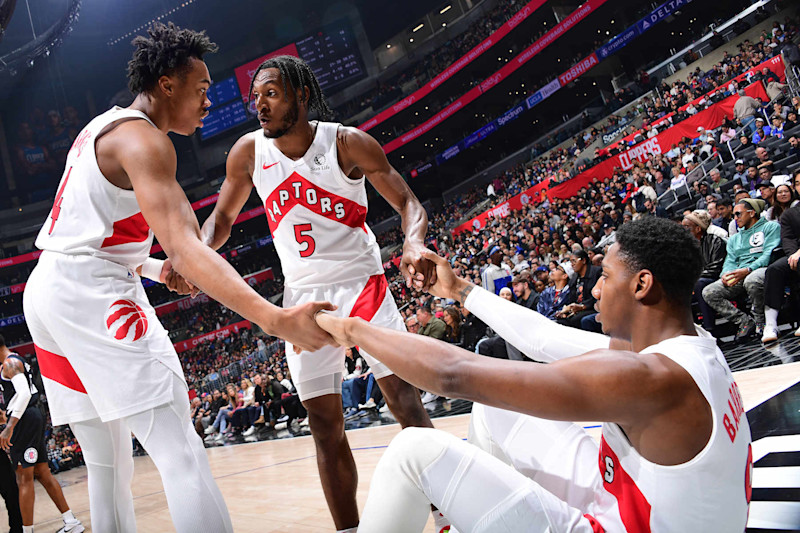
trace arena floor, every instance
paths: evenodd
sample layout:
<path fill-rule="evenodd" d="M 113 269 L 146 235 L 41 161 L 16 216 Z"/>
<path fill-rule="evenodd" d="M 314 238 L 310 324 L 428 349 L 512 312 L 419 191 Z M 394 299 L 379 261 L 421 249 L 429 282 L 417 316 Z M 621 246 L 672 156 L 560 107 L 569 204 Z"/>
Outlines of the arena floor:
<path fill-rule="evenodd" d="M 781 340 L 765 347 L 755 341 L 725 351 L 741 390 L 752 431 L 754 463 L 753 492 L 748 532 L 800 531 L 800 340 L 786 334 Z M 290 430 L 260 432 L 256 442 L 230 442 L 210 448 L 208 452 L 214 475 L 225 497 L 237 532 L 257 532 L 328 533 L 334 530 L 317 475 L 314 446 L 306 427 Z M 384 449 L 400 428 L 390 416 L 375 413 L 348 423 L 348 434 L 359 472 L 358 503 L 363 508 L 374 468 Z M 139 531 L 145 533 L 161 533 L 173 531 L 161 483 L 157 471 L 148 457 L 137 457 L 133 491 Z M 85 466 L 57 475 L 75 513 L 91 532 Z M 467 433 L 470 403 L 462 401 L 440 402 L 432 412 L 435 426 L 465 439 Z M 36 531 L 48 531 L 60 528 L 60 515 L 41 487 L 36 485 Z M 583 423 L 594 436 L 599 436 L 599 424 Z M 430 520 L 425 533 L 434 531 Z M 0 525 L 6 518 L 0 514 Z"/>

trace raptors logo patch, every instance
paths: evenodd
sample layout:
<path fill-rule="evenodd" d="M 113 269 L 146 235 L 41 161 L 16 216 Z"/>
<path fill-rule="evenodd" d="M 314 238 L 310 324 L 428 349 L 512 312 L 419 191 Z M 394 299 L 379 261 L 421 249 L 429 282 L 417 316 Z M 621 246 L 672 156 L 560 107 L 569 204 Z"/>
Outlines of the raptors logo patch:
<path fill-rule="evenodd" d="M 30 464 L 35 464 L 38 458 L 38 452 L 35 447 L 30 447 L 23 452 L 23 457 L 26 462 Z"/>
<path fill-rule="evenodd" d="M 142 308 L 134 302 L 130 300 L 122 299 L 114 302 L 107 311 L 105 319 L 109 334 L 117 340 L 136 341 L 140 339 L 146 334 L 148 327 L 148 323 L 146 315 Z"/>

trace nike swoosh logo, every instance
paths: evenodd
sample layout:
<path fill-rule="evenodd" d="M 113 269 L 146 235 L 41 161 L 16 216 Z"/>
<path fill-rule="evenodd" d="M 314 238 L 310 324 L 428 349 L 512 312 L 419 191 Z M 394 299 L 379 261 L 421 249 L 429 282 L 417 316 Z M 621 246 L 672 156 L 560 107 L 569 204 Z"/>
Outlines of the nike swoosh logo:
<path fill-rule="evenodd" d="M 266 170 L 278 164 L 278 162 L 276 162 L 269 165 L 265 164 L 263 164 L 263 170 Z"/>

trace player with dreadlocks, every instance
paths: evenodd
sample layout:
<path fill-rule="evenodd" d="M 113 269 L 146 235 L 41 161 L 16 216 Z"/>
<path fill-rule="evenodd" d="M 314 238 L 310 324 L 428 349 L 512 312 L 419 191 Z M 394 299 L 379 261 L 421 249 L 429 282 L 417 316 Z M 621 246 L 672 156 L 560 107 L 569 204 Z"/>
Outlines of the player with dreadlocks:
<path fill-rule="evenodd" d="M 214 211 L 202 227 L 202 238 L 216 250 L 228 239 L 233 224 L 254 186 L 264 203 L 267 219 L 285 278 L 284 306 L 324 299 L 338 305 L 338 316 L 357 316 L 378 325 L 404 330 L 404 324 L 385 280 L 377 241 L 366 224 L 367 204 L 365 177 L 401 216 L 401 225 L 406 236 L 400 268 L 409 284 L 414 279 L 427 286 L 435 281 L 433 263 L 422 257 L 427 221 L 425 211 L 402 177 L 391 166 L 377 141 L 365 132 L 323 120 L 331 115 L 314 74 L 304 61 L 292 56 L 279 56 L 263 61 L 252 78 L 251 93 L 261 128 L 238 139 L 228 155 L 226 176 Z M 287 361 L 301 400 L 309 413 L 310 427 L 316 445 L 318 466 L 325 496 L 338 531 L 354 531 L 359 522 L 356 501 L 357 472 L 344 430 L 341 395 L 344 348 L 327 346 L 319 350 L 306 350 L 287 341 Z M 416 390 L 367 353 L 362 351 L 395 417 L 404 426 L 432 426 Z M 308 120 L 313 110 L 322 120 Z"/>
<path fill-rule="evenodd" d="M 69 153 L 53 207 L 35 243 L 43 252 L 24 290 L 24 312 L 33 338 L 54 425 L 69 424 L 81 445 L 87 467 L 92 530 L 106 532 L 136 532 L 130 484 L 133 474 L 130 432 L 137 437 L 161 474 L 171 516 L 178 533 L 233 532 L 228 510 L 211 474 L 206 452 L 190 421 L 187 384 L 175 349 L 147 298 L 139 275 L 167 284 L 171 289 L 186 293 L 196 287 L 271 333 L 314 351 L 331 340 L 312 320 L 316 311 L 334 306 L 316 302 L 281 310 L 259 296 L 224 259 L 201 242 L 198 221 L 176 177 L 176 152 L 167 132 L 190 136 L 201 124 L 211 104 L 206 94 L 212 80 L 202 57 L 217 48 L 203 33 L 156 23 L 147 36 L 134 39 L 135 52 L 128 66 L 129 87 L 136 96 L 129 108 L 115 107 L 93 119 L 79 134 Z M 148 258 L 155 233 L 168 257 L 166 262 Z"/>

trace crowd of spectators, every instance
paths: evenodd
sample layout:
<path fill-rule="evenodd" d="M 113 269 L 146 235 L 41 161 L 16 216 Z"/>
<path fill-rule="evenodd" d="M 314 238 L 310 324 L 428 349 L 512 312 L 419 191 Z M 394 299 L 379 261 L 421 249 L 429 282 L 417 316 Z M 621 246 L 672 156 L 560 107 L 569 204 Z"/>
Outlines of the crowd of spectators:
<path fill-rule="evenodd" d="M 680 108 L 710 90 L 717 95 L 690 107 L 696 110 L 740 89 L 729 80 L 774 54 L 782 38 L 797 35 L 797 25 L 789 20 L 755 43 L 743 42 L 739 55 L 726 57 L 706 73 L 693 71 L 687 80 L 662 89 L 658 98 L 647 99 L 627 116 L 609 118 L 605 125 L 577 136 L 575 144 L 500 173 L 488 184 L 474 187 L 430 216 L 428 245 L 448 259 L 458 275 L 568 326 L 599 331 L 591 290 L 600 275 L 600 263 L 619 225 L 642 216 L 672 217 L 700 239 L 705 268 L 695 291 L 697 321 L 719 337 L 717 316 L 734 325 L 736 342 L 758 334 L 765 343 L 778 337 L 778 313 L 784 305 L 785 288 L 797 284 L 800 255 L 800 131 L 797 126 L 800 98 L 780 98 L 784 87 L 772 86 L 778 99 L 767 110 L 757 101 L 752 112 L 711 131 L 701 130 L 695 138 L 685 138 L 666 153 L 651 155 L 628 170 L 618 169 L 604 179 L 587 185 L 571 199 L 551 199 L 488 221 L 486 227 L 453 234 L 449 231 L 461 222 L 476 205 L 496 206 L 548 177 L 562 183 L 575 175 L 574 162 L 585 146 L 642 112 L 647 117 L 640 136 L 652 136 L 659 119 L 672 111 L 672 124 L 684 116 Z M 305 419 L 284 358 L 283 343 L 248 328 L 201 343 L 180 354 L 189 386 L 201 393 L 193 403 L 194 427 L 209 440 L 222 440 L 233 432 L 250 436 L 258 425 L 274 427 Z M 407 288 L 396 265 L 403 234 L 397 229 L 378 235 L 379 244 L 397 249 L 387 263 L 386 276 L 409 331 L 437 338 L 489 356 L 520 359 L 522 355 L 456 302 L 441 300 Z M 212 332 L 241 319 L 218 303 L 211 301 L 160 316 L 165 327 L 185 339 Z M 380 390 L 357 350 L 351 350 L 343 369 L 346 383 L 343 408 L 348 417 L 381 404 Z M 48 458 L 54 471 L 81 464 L 80 447 L 67 429 L 61 428 L 48 439 Z M 228 257 L 243 275 L 270 267 L 259 250 Z M 265 298 L 280 294 L 281 276 L 254 285 Z M 168 293 L 159 287 L 147 289 L 154 304 L 166 301 Z M 681 201 L 670 207 L 658 199 L 671 189 Z M 707 173 L 702 161 L 724 159 L 730 160 Z M 775 84 L 769 72 L 760 72 L 751 81 Z M 733 157 L 716 148 L 730 140 Z M 595 155 L 594 162 L 610 156 L 617 147 Z M 764 113 L 770 124 L 757 125 L 756 118 Z M 423 398 L 428 405 L 438 399 L 429 393 Z"/>
<path fill-rule="evenodd" d="M 51 109 L 46 113 L 39 107 L 34 108 L 27 119 L 17 124 L 16 130 L 11 138 L 15 140 L 12 149 L 12 158 L 21 200 L 31 202 L 47 199 L 51 196 L 51 191 L 57 184 L 62 174 L 67 154 L 75 138 L 85 123 L 75 106 L 65 106 L 63 110 Z"/>

